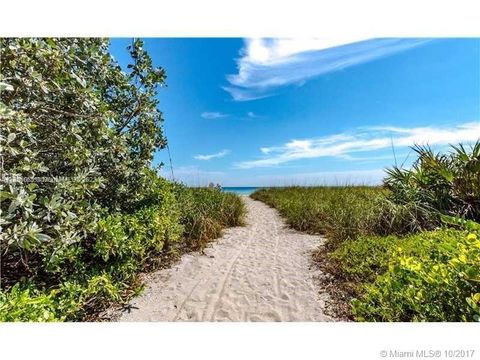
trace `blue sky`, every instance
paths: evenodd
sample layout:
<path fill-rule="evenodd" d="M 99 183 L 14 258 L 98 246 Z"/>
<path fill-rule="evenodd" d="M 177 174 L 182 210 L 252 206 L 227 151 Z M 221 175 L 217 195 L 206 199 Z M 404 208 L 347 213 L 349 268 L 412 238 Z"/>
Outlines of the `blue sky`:
<path fill-rule="evenodd" d="M 165 130 L 170 146 L 175 178 L 190 185 L 204 185 L 211 181 L 227 186 L 254 186 L 362 183 L 379 183 L 383 176 L 383 169 L 395 163 L 409 165 L 414 156 L 408 148 L 415 143 L 428 144 L 437 149 L 447 149 L 449 144 L 474 142 L 480 135 L 480 39 L 257 39 L 211 38 L 188 39 L 180 38 L 145 38 L 145 46 L 156 65 L 164 67 L 167 73 L 167 87 L 159 90 L 160 108 L 164 114 Z M 128 59 L 125 49 L 131 39 L 112 39 L 111 52 L 123 67 Z M 155 154 L 155 163 L 165 162 L 163 173 L 168 177 L 170 172 L 166 149 Z"/>

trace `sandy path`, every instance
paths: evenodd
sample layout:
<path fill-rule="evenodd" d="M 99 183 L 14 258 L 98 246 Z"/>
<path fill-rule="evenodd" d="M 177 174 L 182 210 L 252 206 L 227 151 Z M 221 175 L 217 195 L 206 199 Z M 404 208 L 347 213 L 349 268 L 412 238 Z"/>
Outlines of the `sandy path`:
<path fill-rule="evenodd" d="M 247 226 L 231 228 L 225 231 L 224 236 L 218 240 L 205 250 L 205 255 L 195 253 L 184 255 L 178 264 L 171 268 L 161 270 L 149 275 L 146 281 L 146 291 L 130 303 L 133 307 L 130 313 L 124 311 L 118 321 L 327 321 L 331 319 L 323 313 L 326 295 L 320 296 L 315 285 L 315 270 L 311 269 L 311 252 L 323 241 L 321 237 L 302 234 L 286 228 L 283 221 L 275 210 L 258 201 L 243 197 L 247 207 Z"/>

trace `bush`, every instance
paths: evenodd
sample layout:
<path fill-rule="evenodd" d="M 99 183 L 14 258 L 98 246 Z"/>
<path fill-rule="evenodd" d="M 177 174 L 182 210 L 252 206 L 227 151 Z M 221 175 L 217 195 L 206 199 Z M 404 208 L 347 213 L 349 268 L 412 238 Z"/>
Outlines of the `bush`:
<path fill-rule="evenodd" d="M 58 321 L 65 320 L 66 316 L 58 316 L 59 301 L 55 299 L 56 291 L 45 293 L 39 292 L 32 284 L 22 287 L 18 283 L 11 288 L 9 292 L 0 292 L 0 321 L 33 321 L 37 322 L 54 321 Z"/>
<path fill-rule="evenodd" d="M 331 269 L 338 278 L 342 278 L 356 286 L 360 286 L 364 283 L 374 281 L 377 275 L 384 273 L 387 270 L 392 251 L 396 248 L 397 244 L 403 241 L 395 236 L 380 237 L 376 236 L 370 237 L 364 236 L 357 239 L 345 241 L 334 251 L 330 254 L 331 264 Z"/>
<path fill-rule="evenodd" d="M 353 301 L 353 312 L 358 320 L 375 321 L 480 321 L 480 241 L 477 234 L 454 230 L 440 230 L 414 235 L 399 243 L 399 247 L 394 251 L 389 262 L 388 271 L 376 279 L 374 283 L 365 285 L 364 294 Z M 410 244 L 415 244 L 417 251 L 412 251 Z"/>
<path fill-rule="evenodd" d="M 461 217 L 480 222 L 480 141 L 478 141 L 468 150 L 461 144 L 456 147 L 452 145 L 452 150 L 449 154 L 436 153 L 428 147 L 417 146 L 413 148 L 419 156 L 410 170 L 396 167 L 387 170 L 387 175 L 385 179 L 385 185 L 390 190 L 389 199 L 396 204 L 410 208 L 410 213 L 414 213 L 417 225 L 413 228 L 424 229 L 432 228 L 439 225 L 441 214 Z"/>
<path fill-rule="evenodd" d="M 141 41 L 137 40 L 128 48 L 132 59 L 129 75 L 124 72 L 108 53 L 108 41 L 101 39 L 18 39 L 1 39 L 1 56 L 2 60 L 0 117 L 2 126 L 0 134 L 3 170 L 0 199 L 2 262 L 8 271 L 2 271 L 7 283 L 13 282 L 24 272 L 31 276 L 45 276 L 58 273 L 81 257 L 90 257 L 100 218 L 119 213 L 138 211 L 141 201 L 157 184 L 151 182 L 152 172 L 149 167 L 155 151 L 166 146 L 161 125 L 163 120 L 157 108 L 156 87 L 165 83 L 164 69 L 153 67 Z"/>

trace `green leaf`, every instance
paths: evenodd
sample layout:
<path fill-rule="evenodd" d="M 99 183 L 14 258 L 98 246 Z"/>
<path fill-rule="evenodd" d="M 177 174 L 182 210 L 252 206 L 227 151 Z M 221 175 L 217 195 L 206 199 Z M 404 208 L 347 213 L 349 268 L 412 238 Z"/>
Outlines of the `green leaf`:
<path fill-rule="evenodd" d="M 41 233 L 40 233 L 36 235 L 37 240 L 43 242 L 49 241 L 53 239 L 49 236 L 49 235 Z"/>
<path fill-rule="evenodd" d="M 72 71 L 71 73 L 72 75 L 81 86 L 85 88 L 86 86 L 86 81 L 83 79 L 82 79 L 76 74 Z"/>
<path fill-rule="evenodd" d="M 10 143 L 16 138 L 16 134 L 14 133 L 10 133 L 7 138 L 7 144 Z"/>
<path fill-rule="evenodd" d="M 14 89 L 12 85 L 2 82 L 0 82 L 0 92 L 3 91 L 13 91 Z"/>
<path fill-rule="evenodd" d="M 13 197 L 13 196 L 10 192 L 4 191 L 0 191 L 0 201 L 3 201 L 8 199 L 12 199 Z"/>

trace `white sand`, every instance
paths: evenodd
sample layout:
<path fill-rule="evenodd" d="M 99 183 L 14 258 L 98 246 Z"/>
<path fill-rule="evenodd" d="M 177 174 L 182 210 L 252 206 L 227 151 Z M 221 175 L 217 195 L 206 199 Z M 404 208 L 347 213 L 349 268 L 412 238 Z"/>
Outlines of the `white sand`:
<path fill-rule="evenodd" d="M 243 196 L 248 211 L 247 226 L 227 229 L 222 237 L 205 250 L 205 254 L 195 253 L 184 255 L 178 264 L 171 268 L 158 271 L 149 275 L 146 280 L 146 291 L 130 303 L 134 306 L 130 313 L 124 311 L 118 321 L 327 321 L 331 320 L 323 311 L 327 294 L 320 295 L 314 280 L 319 272 L 314 270 L 311 261 L 311 254 L 324 238 L 304 234 L 288 229 L 275 210 L 258 201 Z"/>

